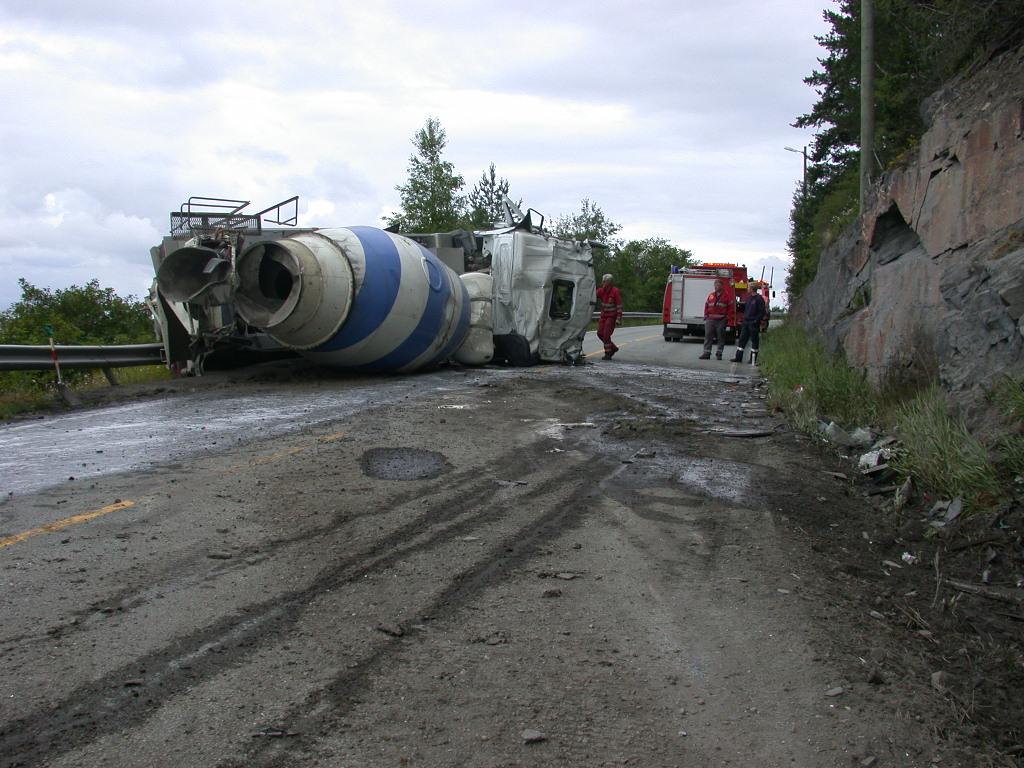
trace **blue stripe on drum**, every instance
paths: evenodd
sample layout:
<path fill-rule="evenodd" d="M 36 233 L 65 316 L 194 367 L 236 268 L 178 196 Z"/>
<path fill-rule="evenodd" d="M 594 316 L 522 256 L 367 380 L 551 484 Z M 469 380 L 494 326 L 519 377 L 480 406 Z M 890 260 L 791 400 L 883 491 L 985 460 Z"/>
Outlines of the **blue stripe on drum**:
<path fill-rule="evenodd" d="M 462 307 L 453 336 L 447 345 L 425 365 L 430 366 L 440 364 L 452 356 L 465 339 L 470 329 L 470 315 L 471 303 L 467 288 L 461 279 L 456 276 L 455 281 L 462 296 Z"/>
<path fill-rule="evenodd" d="M 401 282 L 401 260 L 395 244 L 387 232 L 371 227 L 355 226 L 350 228 L 359 240 L 364 252 L 364 273 L 362 283 L 354 298 L 348 319 L 334 337 L 313 351 L 317 353 L 329 352 L 346 348 L 358 343 L 374 332 L 386 319 L 394 306 Z"/>
<path fill-rule="evenodd" d="M 431 252 L 420 246 L 421 256 L 429 262 L 428 270 L 431 274 L 427 276 L 430 284 L 429 295 L 418 324 L 411 334 L 389 353 L 373 362 L 358 367 L 359 369 L 373 371 L 398 370 L 413 362 L 435 343 L 444 323 L 446 304 L 453 299 L 449 282 L 445 277 L 446 268 Z"/>

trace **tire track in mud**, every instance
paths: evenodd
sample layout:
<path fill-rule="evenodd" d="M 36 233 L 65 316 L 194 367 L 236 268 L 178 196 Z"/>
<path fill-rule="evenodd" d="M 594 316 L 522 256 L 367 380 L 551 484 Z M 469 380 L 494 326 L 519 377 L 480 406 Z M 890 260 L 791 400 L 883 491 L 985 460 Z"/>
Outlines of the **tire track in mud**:
<path fill-rule="evenodd" d="M 0 725 L 0 749 L 4 768 L 39 765 L 111 733 L 146 722 L 166 701 L 229 668 L 244 662 L 255 648 L 281 638 L 298 622 L 312 600 L 320 595 L 416 553 L 421 553 L 507 513 L 508 501 L 520 502 L 541 496 L 567 484 L 566 476 L 572 476 L 573 488 L 580 471 L 576 464 L 516 496 L 495 498 L 494 478 L 483 477 L 464 489 L 448 487 L 453 500 L 436 501 L 411 520 L 359 552 L 320 573 L 307 587 L 278 595 L 183 637 L 163 648 L 138 658 L 69 693 L 61 701 Z M 507 565 L 489 564 L 487 559 L 467 573 L 461 574 L 438 602 L 440 608 L 483 587 L 484 575 Z M 519 478 L 535 470 L 528 458 L 513 451 L 487 464 L 487 468 L 500 467 L 502 477 Z M 331 530 L 329 524 L 274 545 L 278 549 L 315 538 L 344 537 L 344 529 Z M 140 668 L 150 670 L 146 676 L 148 698 L 137 697 L 123 682 L 136 677 Z M 533 535 L 529 549 L 519 542 L 513 545 L 517 563 L 533 552 Z M 566 509 L 545 515 L 532 529 L 569 513 Z M 424 489 L 398 494 L 403 503 L 423 495 Z M 460 473 L 465 477 L 480 476 L 480 468 Z"/>
<path fill-rule="evenodd" d="M 422 612 L 433 620 L 450 621 L 458 617 L 463 608 L 484 591 L 508 576 L 524 564 L 541 554 L 547 542 L 579 526 L 592 507 L 586 502 L 604 494 L 599 482 L 617 470 L 618 462 L 588 456 L 582 468 L 574 467 L 554 477 L 524 496 L 522 500 L 547 495 L 554 487 L 569 488 L 568 496 L 580 500 L 578 504 L 556 506 L 520 528 L 484 553 L 475 564 L 453 576 L 452 581 Z M 391 637 L 358 663 L 358 667 L 338 676 L 323 689 L 317 691 L 300 704 L 294 706 L 283 719 L 297 733 L 319 733 L 339 720 L 358 702 L 358 697 L 369 689 L 375 676 L 391 657 L 411 640 L 418 643 L 427 638 Z M 243 758 L 225 759 L 217 763 L 218 768 L 246 768 L 253 765 L 262 768 L 286 768 L 295 764 L 295 755 L 285 743 L 263 740 L 247 750 Z M 478 519 L 465 526 L 467 530 L 488 519 Z M 309 745 L 295 744 L 304 752 Z M 566 483 L 566 476 L 572 476 L 572 483 Z"/>
<path fill-rule="evenodd" d="M 191 551 L 186 555 L 162 562 L 157 571 L 148 573 L 145 584 L 128 586 L 67 615 L 80 620 L 76 623 L 64 621 L 36 632 L 0 638 L 0 652 L 6 652 L 16 645 L 29 647 L 90 632 L 95 628 L 87 620 L 99 612 L 120 611 L 126 612 L 150 602 L 148 594 L 157 591 L 168 593 L 190 587 L 232 571 L 243 570 L 252 567 L 244 561 L 254 555 L 269 559 L 284 549 L 343 533 L 338 527 L 380 514 L 379 507 L 354 513 L 347 511 L 335 512 L 327 522 L 289 536 L 278 536 L 238 549 L 235 559 L 212 568 L 206 551 Z M 392 511 L 410 502 L 425 496 L 441 498 L 452 486 L 460 487 L 463 482 L 491 474 L 499 468 L 504 476 L 516 470 L 517 452 L 511 451 L 494 459 L 483 468 L 475 467 L 444 475 L 429 484 L 401 492 L 382 500 L 380 506 Z M 146 495 L 151 497 L 166 491 L 173 486 L 162 486 Z M 288 468 L 279 467 L 279 474 L 288 473 Z"/>

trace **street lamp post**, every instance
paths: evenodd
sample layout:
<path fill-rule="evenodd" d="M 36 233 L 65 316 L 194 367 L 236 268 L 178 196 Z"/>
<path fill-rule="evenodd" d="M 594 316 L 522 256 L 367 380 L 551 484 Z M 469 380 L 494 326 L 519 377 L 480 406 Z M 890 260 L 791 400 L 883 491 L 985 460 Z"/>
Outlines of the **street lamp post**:
<path fill-rule="evenodd" d="M 802 193 L 805 197 L 807 192 L 807 166 L 808 158 L 806 145 L 800 150 L 789 147 L 784 147 L 785 150 L 800 154 L 802 155 L 803 159 Z"/>

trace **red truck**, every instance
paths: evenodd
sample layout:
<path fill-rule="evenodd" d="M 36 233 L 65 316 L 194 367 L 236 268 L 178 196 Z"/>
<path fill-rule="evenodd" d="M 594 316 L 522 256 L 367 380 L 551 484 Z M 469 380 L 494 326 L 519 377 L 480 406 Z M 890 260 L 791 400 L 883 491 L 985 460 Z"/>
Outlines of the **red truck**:
<path fill-rule="evenodd" d="M 770 306 L 770 284 L 763 281 L 749 280 L 745 266 L 728 263 L 709 263 L 686 267 L 669 275 L 664 297 L 663 311 L 664 341 L 679 341 L 687 334 L 704 336 L 704 308 L 707 297 L 714 289 L 714 281 L 721 278 L 725 283 L 725 291 L 730 300 L 729 313 L 727 319 L 727 334 L 731 343 L 743 314 L 746 299 L 750 291 L 759 292 L 765 299 L 766 307 Z M 762 326 L 768 326 L 766 318 Z"/>
<path fill-rule="evenodd" d="M 711 263 L 697 266 L 690 266 L 670 274 L 666 287 L 663 308 L 664 340 L 669 341 L 679 341 L 687 334 L 704 336 L 704 308 L 707 297 L 714 289 L 715 279 L 722 279 L 725 283 L 725 291 L 729 299 L 729 311 L 726 324 L 728 334 L 737 326 L 737 299 L 736 282 L 747 283 L 746 268 L 735 264 Z"/>

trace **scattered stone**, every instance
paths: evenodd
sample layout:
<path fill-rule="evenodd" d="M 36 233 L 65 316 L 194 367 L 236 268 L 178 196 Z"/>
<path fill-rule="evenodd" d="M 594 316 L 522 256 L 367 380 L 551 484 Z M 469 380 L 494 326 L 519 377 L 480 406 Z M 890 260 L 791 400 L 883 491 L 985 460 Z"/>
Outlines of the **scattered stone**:
<path fill-rule="evenodd" d="M 877 763 L 877 758 L 874 756 L 866 756 L 860 763 L 861 768 L 870 768 Z"/>
<path fill-rule="evenodd" d="M 568 581 L 573 580 L 579 577 L 579 574 L 571 572 L 562 572 L 555 574 L 555 578 Z"/>
<path fill-rule="evenodd" d="M 778 588 L 777 591 L 779 594 L 786 595 L 790 594 L 790 590 L 782 588 Z"/>
<path fill-rule="evenodd" d="M 850 445 L 857 447 L 863 447 L 870 446 L 874 440 L 874 435 L 868 430 L 862 427 L 858 427 L 858 428 L 849 433 Z"/>
<path fill-rule="evenodd" d="M 838 480 L 848 480 L 848 476 L 845 473 L 832 471 L 824 471 L 824 473 Z"/>
<path fill-rule="evenodd" d="M 934 689 L 940 693 L 944 693 L 948 691 L 951 680 L 951 676 L 947 672 L 941 671 L 937 671 L 931 674 L 931 684 Z"/>
<path fill-rule="evenodd" d="M 886 681 L 884 676 L 880 670 L 876 667 L 873 667 L 869 672 L 867 678 L 867 682 L 873 685 L 883 685 Z"/>
<path fill-rule="evenodd" d="M 480 540 L 480 537 L 466 535 L 468 536 L 457 537 L 456 541 L 467 542 L 474 542 Z"/>
<path fill-rule="evenodd" d="M 837 686 L 827 690 L 824 694 L 825 697 L 834 698 L 843 695 L 845 692 L 845 688 Z"/>
<path fill-rule="evenodd" d="M 544 591 L 542 596 L 545 598 L 557 598 L 562 596 L 562 591 L 556 588 L 552 588 Z"/>
<path fill-rule="evenodd" d="M 124 687 L 140 687 L 144 685 L 144 680 L 140 679 L 131 679 L 127 680 L 123 683 Z"/>
<path fill-rule="evenodd" d="M 881 564 L 885 567 L 896 569 L 900 569 L 903 567 L 891 560 L 883 560 Z"/>
<path fill-rule="evenodd" d="M 963 509 L 963 502 L 962 498 L 958 497 L 950 502 L 942 521 L 947 525 L 959 517 Z"/>
<path fill-rule="evenodd" d="M 228 560 L 234 557 L 233 553 L 224 551 L 219 551 L 217 552 L 208 553 L 207 557 L 210 559 L 219 560 Z"/>
<path fill-rule="evenodd" d="M 375 626 L 376 630 L 393 637 L 401 637 L 405 634 L 404 630 L 400 625 L 388 623 L 381 623 Z"/>
<path fill-rule="evenodd" d="M 909 552 L 904 552 L 901 556 L 901 560 L 908 565 L 915 565 L 919 558 Z"/>
<path fill-rule="evenodd" d="M 897 491 L 895 496 L 894 503 L 895 511 L 898 512 L 904 508 L 910 500 L 913 490 L 913 485 L 912 481 L 908 476 Z"/>
<path fill-rule="evenodd" d="M 633 458 L 653 458 L 657 455 L 655 451 L 647 448 L 643 448 L 634 453 Z"/>
<path fill-rule="evenodd" d="M 877 620 L 885 620 L 884 614 L 874 610 L 869 611 L 869 616 Z"/>
<path fill-rule="evenodd" d="M 543 742 L 547 739 L 546 735 L 540 731 L 535 729 L 525 729 L 520 734 L 522 741 L 527 744 L 531 744 Z"/>

